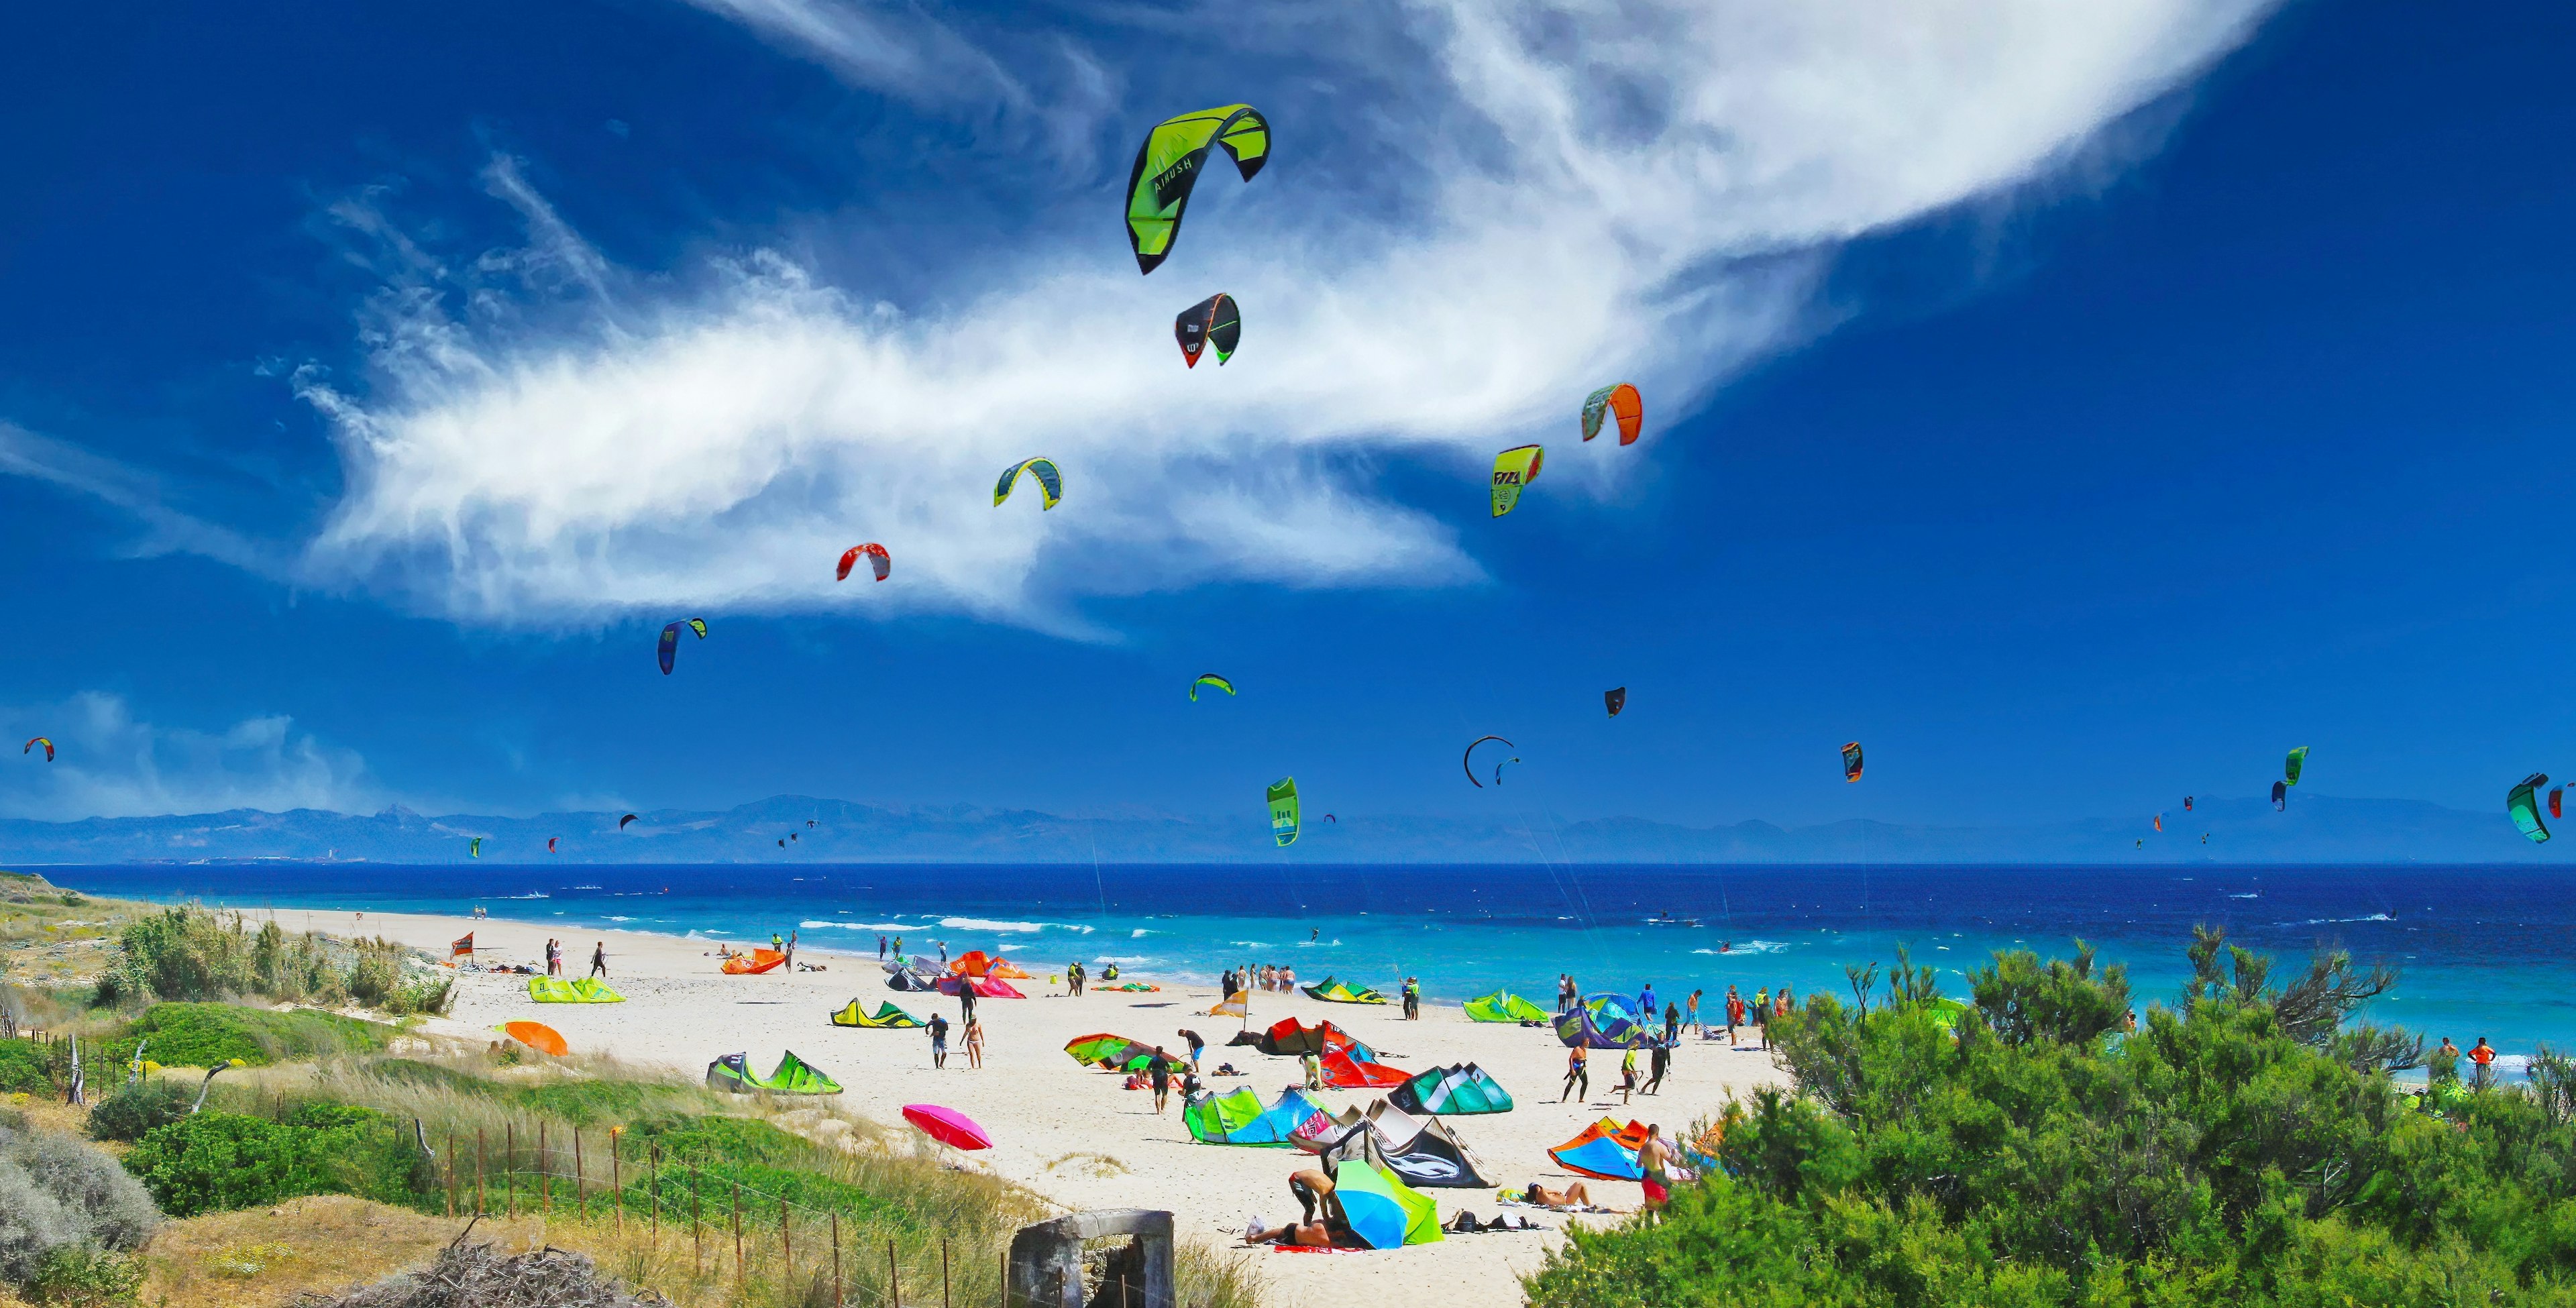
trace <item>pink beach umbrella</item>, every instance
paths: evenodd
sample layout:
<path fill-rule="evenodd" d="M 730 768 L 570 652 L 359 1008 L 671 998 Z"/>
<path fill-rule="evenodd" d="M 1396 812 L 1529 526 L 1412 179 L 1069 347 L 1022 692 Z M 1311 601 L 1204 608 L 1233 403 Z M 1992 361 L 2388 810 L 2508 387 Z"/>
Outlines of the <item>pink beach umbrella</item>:
<path fill-rule="evenodd" d="M 989 1149 L 992 1144 L 990 1137 L 981 1127 L 963 1114 L 952 1109 L 933 1105 L 917 1104 L 904 1106 L 900 1111 L 905 1119 L 936 1141 L 963 1150 Z"/>

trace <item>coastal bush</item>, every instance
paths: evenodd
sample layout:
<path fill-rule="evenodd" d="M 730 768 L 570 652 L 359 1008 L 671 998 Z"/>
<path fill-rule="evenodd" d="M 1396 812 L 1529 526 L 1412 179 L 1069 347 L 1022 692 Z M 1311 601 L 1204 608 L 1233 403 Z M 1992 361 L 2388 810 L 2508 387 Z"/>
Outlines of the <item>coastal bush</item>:
<path fill-rule="evenodd" d="M 99 1046 L 103 1055 L 121 1064 L 131 1059 L 139 1045 L 147 1058 L 167 1066 L 211 1067 L 235 1057 L 250 1065 L 381 1051 L 396 1032 L 390 1026 L 311 1010 L 280 1012 L 215 1002 L 156 1003 Z"/>
<path fill-rule="evenodd" d="M 215 1001 L 255 996 L 284 1001 L 332 1004 L 347 1000 L 398 1015 L 445 1012 L 453 997 L 453 980 L 419 974 L 407 964 L 413 952 L 383 939 L 343 943 L 309 932 L 288 934 L 273 919 L 252 930 L 241 913 L 219 913 L 191 903 L 151 913 L 126 926 L 119 936 L 115 963 L 97 985 L 96 1000 L 101 1006 L 122 1007 L 155 1001 Z"/>
<path fill-rule="evenodd" d="M 195 1095 L 183 1086 L 169 1081 L 147 1078 L 120 1086 L 91 1106 L 84 1127 L 91 1139 L 133 1143 L 150 1131 L 188 1115 Z"/>
<path fill-rule="evenodd" d="M 2531 1085 L 2409 1098 L 2390 1074 L 2423 1061 L 2419 1038 L 2350 1021 L 2394 976 L 2328 952 L 2276 983 L 2271 962 L 2203 929 L 2187 950 L 2193 977 L 2172 1007 L 2151 1006 L 2130 1030 L 2128 978 L 2081 947 L 2067 960 L 2004 951 L 1970 976 L 1973 1005 L 1945 1028 L 1932 972 L 1900 959 L 1886 994 L 1856 978 L 1851 1002 L 1820 994 L 1771 1030 L 1789 1090 L 1763 1089 L 1729 1113 L 1713 1177 L 1679 1189 L 1660 1221 L 1576 1232 L 1525 1285 L 1536 1308 L 1659 1304 L 2082 1305 L 2576 1304 L 2576 1066 L 2547 1066 Z"/>
<path fill-rule="evenodd" d="M 0 1040 L 0 1094 L 19 1093 L 40 1094 L 53 1092 L 55 1086 L 45 1044 L 24 1038 Z"/>
<path fill-rule="evenodd" d="M 122 1252 L 138 1248 L 159 1224 L 160 1216 L 146 1192 L 103 1150 L 71 1137 L 19 1128 L 0 1128 L 0 1282 L 32 1288 L 61 1250 L 76 1248 Z"/>
<path fill-rule="evenodd" d="M 283 1120 L 211 1110 L 154 1128 L 123 1160 L 167 1213 L 182 1217 L 265 1204 L 304 1195 L 345 1194 L 391 1203 L 418 1204 L 433 1192 L 432 1178 L 407 1125 L 367 1108 L 311 1103 L 298 1106 Z"/>
<path fill-rule="evenodd" d="M 43 1303 L 69 1308 L 101 1308 L 105 1305 L 133 1303 L 146 1274 L 139 1258 L 113 1253 L 86 1242 L 56 1247 L 45 1256 L 30 1284 Z"/>

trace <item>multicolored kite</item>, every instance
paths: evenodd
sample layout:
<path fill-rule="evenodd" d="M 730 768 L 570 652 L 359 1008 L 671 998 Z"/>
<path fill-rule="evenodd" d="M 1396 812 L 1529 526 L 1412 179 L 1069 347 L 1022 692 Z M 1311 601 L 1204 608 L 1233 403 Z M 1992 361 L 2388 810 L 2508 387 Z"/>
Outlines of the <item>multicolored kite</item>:
<path fill-rule="evenodd" d="M 1516 504 L 1525 486 L 1535 480 L 1541 469 L 1544 449 L 1536 444 L 1506 450 L 1496 455 L 1492 486 L 1492 516 L 1497 518 L 1510 512 Z"/>
<path fill-rule="evenodd" d="M 1021 473 L 1025 470 L 1036 479 L 1041 487 L 1043 499 L 1042 511 L 1054 508 L 1062 497 L 1062 482 L 1060 472 L 1051 460 L 1041 457 L 1026 460 L 1007 469 L 995 486 L 994 503 L 997 507 L 1009 498 Z"/>
<path fill-rule="evenodd" d="M 849 548 L 839 559 L 836 570 L 836 580 L 846 580 L 859 558 L 864 555 L 870 559 L 875 578 L 879 582 L 886 580 L 890 572 L 890 557 L 885 547 L 877 543 L 868 543 Z"/>
<path fill-rule="evenodd" d="M 1234 161 L 1242 179 L 1249 182 L 1267 162 L 1271 139 L 1266 119 L 1248 104 L 1231 104 L 1173 117 L 1155 126 L 1140 147 L 1130 174 L 1127 222 L 1132 247 L 1142 274 L 1149 274 L 1168 256 L 1195 185 L 1204 168 L 1211 148 L 1221 146 Z"/>
<path fill-rule="evenodd" d="M 661 632 L 657 652 L 658 662 L 662 673 L 667 676 L 673 672 L 679 633 L 685 625 L 701 640 L 705 639 L 709 630 L 703 619 L 692 618 L 681 622 L 669 623 Z"/>
<path fill-rule="evenodd" d="M 1855 783 L 1861 778 L 1863 771 L 1863 748 L 1858 742 L 1851 742 L 1843 746 L 1841 751 L 1847 783 Z"/>
<path fill-rule="evenodd" d="M 2309 747 L 2303 746 L 2291 750 L 2285 759 L 2285 785 L 2294 786 L 2298 784 L 2303 770 L 2305 760 L 2309 752 Z"/>
<path fill-rule="evenodd" d="M 2510 789 L 2507 798 L 2507 814 L 2520 831 L 2535 844 L 2546 843 L 2551 837 L 2540 817 L 2535 800 L 2534 793 L 2537 788 L 2548 784 L 2548 777 L 2542 773 L 2534 773 Z"/>
<path fill-rule="evenodd" d="M 1617 420 L 1621 446 L 1633 444 L 1639 436 L 1642 423 L 1642 399 L 1636 388 L 1626 382 L 1594 391 L 1587 399 L 1582 412 L 1582 439 L 1588 442 L 1598 435 L 1602 427 L 1605 410 Z"/>
<path fill-rule="evenodd" d="M 1181 312 L 1175 319 L 1175 333 L 1187 366 L 1194 368 L 1204 348 L 1213 346 L 1220 366 L 1227 362 L 1239 343 L 1241 327 L 1238 305 L 1228 294 L 1220 293 Z"/>
<path fill-rule="evenodd" d="M 38 745 L 43 745 L 46 761 L 50 762 L 54 760 L 55 754 L 55 747 L 49 738 L 38 736 L 30 739 L 22 748 L 22 755 L 32 751 Z"/>

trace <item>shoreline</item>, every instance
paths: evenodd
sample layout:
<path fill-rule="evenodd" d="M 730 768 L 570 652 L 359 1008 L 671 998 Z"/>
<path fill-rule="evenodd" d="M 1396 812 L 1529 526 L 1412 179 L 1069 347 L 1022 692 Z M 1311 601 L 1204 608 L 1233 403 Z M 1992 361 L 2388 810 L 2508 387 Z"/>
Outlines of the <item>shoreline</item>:
<path fill-rule="evenodd" d="M 1072 1210 L 1135 1207 L 1172 1210 L 1178 1233 L 1224 1248 L 1254 1214 L 1272 1223 L 1297 1210 L 1284 1182 L 1311 1157 L 1293 1149 L 1203 1145 L 1188 1137 L 1177 1099 L 1158 1117 L 1149 1092 L 1120 1090 L 1121 1078 L 1076 1064 L 1062 1049 L 1074 1037 L 1105 1030 L 1181 1051 L 1178 1029 L 1196 1029 L 1209 1041 L 1204 1068 L 1230 1061 L 1248 1076 L 1207 1078 L 1217 1092 L 1249 1084 L 1268 1102 L 1298 1077 L 1295 1061 L 1225 1044 L 1239 1024 L 1205 1012 L 1220 999 L 1214 988 L 1127 970 L 1121 978 L 1163 983 L 1162 991 L 1064 994 L 1043 963 L 1027 967 L 1026 1000 L 985 999 L 976 1006 L 988 1034 L 984 1068 L 969 1069 L 956 1031 L 947 1070 L 933 1070 L 924 1032 L 831 1027 L 827 1014 L 855 996 L 870 1010 L 885 999 L 922 1018 L 937 1010 L 958 1021 L 954 997 L 887 990 L 873 954 L 800 944 L 797 958 L 824 963 L 825 971 L 723 976 L 711 941 L 649 931 L 589 929 L 565 938 L 566 976 L 583 976 L 594 940 L 608 946 L 609 984 L 629 1002 L 607 1005 L 535 1004 L 520 975 L 461 971 L 448 1024 L 471 1036 L 511 1019 L 545 1021 L 576 1049 L 694 1076 L 721 1055 L 743 1051 L 764 1072 L 789 1049 L 842 1082 L 841 1107 L 900 1130 L 903 1104 L 936 1102 L 973 1116 L 996 1140 L 974 1163 Z M 1617 1059 L 1597 1050 L 1588 1103 L 1557 1103 L 1544 1093 L 1560 1088 L 1566 1053 L 1549 1029 L 1469 1022 L 1456 1006 L 1424 1003 L 1422 1020 L 1405 1022 L 1396 1006 L 1334 1004 L 1254 991 L 1250 1029 L 1288 1018 L 1335 1021 L 1404 1071 L 1476 1061 L 1516 1097 L 1513 1112 L 1444 1119 L 1500 1185 L 1563 1184 L 1572 1177 L 1545 1154 L 1603 1116 L 1661 1123 L 1671 1136 L 1756 1086 L 1779 1081 L 1766 1053 L 1685 1038 L 1661 1094 L 1618 1103 Z M 1555 1232 L 1452 1236 L 1438 1244 L 1315 1258 L 1248 1250 L 1273 1308 L 1340 1308 L 1359 1284 L 1427 1304 L 1518 1304 L 1518 1275 L 1534 1270 L 1563 1236 Z M 544 938 L 569 929 L 515 918 L 319 909 L 243 910 L 245 918 L 331 934 L 376 936 L 439 954 L 471 930 L 482 962 L 542 964 Z M 1430 1189 L 1444 1223 L 1463 1208 L 1490 1220 L 1499 1210 L 1489 1189 Z M 1637 1183 L 1587 1180 L 1598 1201 L 1624 1213 L 1642 1201 Z M 1330 1090 L 1309 1095 L 1330 1111 L 1367 1106 L 1380 1092 Z M 950 932 L 951 956 L 976 948 L 1009 956 L 1010 940 Z"/>

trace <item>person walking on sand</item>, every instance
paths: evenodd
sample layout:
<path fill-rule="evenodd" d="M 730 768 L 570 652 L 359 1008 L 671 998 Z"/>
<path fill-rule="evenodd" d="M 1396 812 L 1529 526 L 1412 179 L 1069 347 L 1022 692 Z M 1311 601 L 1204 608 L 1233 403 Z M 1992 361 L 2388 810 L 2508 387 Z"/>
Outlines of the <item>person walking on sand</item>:
<path fill-rule="evenodd" d="M 970 1017 L 965 1025 L 964 1040 L 970 1068 L 981 1069 L 984 1044 L 984 1030 L 979 1021 Z"/>
<path fill-rule="evenodd" d="M 957 993 L 961 1006 L 961 1022 L 972 1023 L 975 1019 L 975 1009 L 977 995 L 971 978 L 960 977 L 956 979 L 958 987 Z"/>
<path fill-rule="evenodd" d="M 596 941 L 590 967 L 590 977 L 604 980 L 608 975 L 607 958 L 604 947 L 604 941 Z"/>
<path fill-rule="evenodd" d="M 949 962 L 947 941 L 934 941 L 938 949 L 940 966 L 945 969 Z"/>
<path fill-rule="evenodd" d="M 1621 1078 L 1619 1090 L 1623 1106 L 1628 1104 L 1631 1096 L 1637 1086 L 1638 1080 L 1634 1048 L 1624 1051 L 1621 1068 Z"/>
<path fill-rule="evenodd" d="M 1663 1043 L 1668 1044 L 1677 1038 L 1682 1022 L 1680 1010 L 1673 1004 L 1667 1001 L 1663 1018 Z"/>
<path fill-rule="evenodd" d="M 1659 1124 L 1652 1124 L 1638 1152 L 1637 1163 L 1643 1175 L 1642 1184 L 1645 1202 L 1641 1210 L 1641 1220 L 1652 1222 L 1669 1201 L 1670 1168 L 1673 1160 L 1672 1147 L 1661 1137 Z"/>
<path fill-rule="evenodd" d="M 927 1026 L 930 1038 L 935 1069 L 944 1069 L 947 1052 L 947 1035 L 950 1025 L 944 1015 L 934 1013 Z"/>
<path fill-rule="evenodd" d="M 1156 1046 L 1149 1064 L 1149 1078 L 1155 1101 L 1155 1111 L 1158 1115 L 1164 1113 L 1171 1084 L 1172 1061 L 1163 1046 Z"/>
<path fill-rule="evenodd" d="M 1570 1048 L 1564 1090 L 1560 1097 L 1560 1103 L 1566 1102 L 1568 1098 L 1579 1096 L 1577 1103 L 1588 1097 L 1588 1051 L 1581 1045 Z"/>
<path fill-rule="evenodd" d="M 2497 1051 L 2491 1047 L 2486 1037 L 2481 1035 L 2466 1056 L 2475 1065 L 2474 1082 L 2477 1089 L 2491 1088 L 2493 1081 L 2493 1064 L 2497 1056 Z"/>
<path fill-rule="evenodd" d="M 1644 1089 L 1646 1094 L 1658 1094 L 1660 1085 L 1670 1070 L 1672 1054 L 1672 1044 L 1668 1041 L 1658 1043 L 1650 1050 L 1650 1077 Z"/>
<path fill-rule="evenodd" d="M 1657 1002 L 1652 983 L 1647 981 L 1640 994 L 1638 1004 L 1638 1019 L 1640 1025 L 1650 1027 L 1656 1019 L 1657 1011 Z"/>

